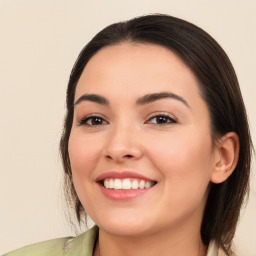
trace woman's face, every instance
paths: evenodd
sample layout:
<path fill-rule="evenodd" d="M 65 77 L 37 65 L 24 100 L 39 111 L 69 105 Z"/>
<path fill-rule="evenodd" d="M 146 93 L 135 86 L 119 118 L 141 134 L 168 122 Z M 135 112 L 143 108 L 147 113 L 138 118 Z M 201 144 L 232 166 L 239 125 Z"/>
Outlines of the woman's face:
<path fill-rule="evenodd" d="M 99 227 L 112 234 L 125 235 L 140 235 L 184 227 L 190 227 L 199 229 L 205 204 L 212 171 L 218 154 L 212 144 L 208 107 L 200 95 L 196 79 L 190 70 L 174 53 L 160 46 L 149 44 L 135 44 L 129 42 L 103 48 L 90 59 L 83 72 L 77 85 L 75 96 L 74 119 L 69 141 L 69 153 L 74 184 L 80 200 L 86 211 Z"/>

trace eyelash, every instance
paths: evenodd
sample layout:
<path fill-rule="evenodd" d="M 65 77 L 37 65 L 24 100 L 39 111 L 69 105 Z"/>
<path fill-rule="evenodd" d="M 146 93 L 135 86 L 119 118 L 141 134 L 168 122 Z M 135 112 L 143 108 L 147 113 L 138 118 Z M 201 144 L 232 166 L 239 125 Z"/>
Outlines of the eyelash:
<path fill-rule="evenodd" d="M 173 118 L 169 116 L 171 115 L 165 114 L 156 114 L 158 115 L 154 115 L 150 117 L 146 123 L 149 123 L 150 120 L 156 119 L 157 121 L 157 119 L 160 120 L 157 118 L 163 118 L 168 122 L 160 123 L 151 123 L 154 125 L 168 125 L 177 123 L 177 121 Z"/>
<path fill-rule="evenodd" d="M 78 124 L 80 126 L 84 125 L 90 127 L 102 125 L 104 125 L 108 124 L 108 122 L 104 120 L 104 118 L 100 116 L 96 115 L 92 115 L 94 116 L 87 116 L 81 119 Z M 177 123 L 177 121 L 173 118 L 171 117 L 167 114 L 159 114 L 151 117 L 146 121 L 146 123 L 150 123 L 150 120 L 156 119 L 156 122 L 158 118 L 158 122 L 160 120 L 159 118 L 165 119 L 165 122 L 161 123 L 152 123 L 150 124 L 157 125 L 168 125 Z M 99 124 L 92 124 L 93 120 L 95 121 L 98 119 L 100 119 L 101 123 Z M 92 123 L 90 124 L 86 123 L 89 121 Z"/>
<path fill-rule="evenodd" d="M 104 120 L 104 118 L 100 116 L 96 115 L 91 115 L 93 116 L 87 116 L 81 119 L 78 124 L 81 126 L 84 125 L 89 127 L 101 125 L 106 124 L 108 124 L 108 122 Z M 96 119 L 100 119 L 102 122 L 101 124 L 97 124 L 93 125 L 94 124 L 89 124 L 87 123 L 90 119 L 92 123 L 93 120 L 94 118 L 94 122 Z"/>

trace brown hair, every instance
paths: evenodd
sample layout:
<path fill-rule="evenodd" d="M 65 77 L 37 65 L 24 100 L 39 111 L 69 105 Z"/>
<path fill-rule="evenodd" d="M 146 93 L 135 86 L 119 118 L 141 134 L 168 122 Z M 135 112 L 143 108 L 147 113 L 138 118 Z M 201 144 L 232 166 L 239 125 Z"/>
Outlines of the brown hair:
<path fill-rule="evenodd" d="M 103 47 L 116 44 L 125 41 L 158 44 L 177 54 L 192 71 L 197 79 L 201 94 L 208 106 L 210 112 L 212 137 L 215 140 L 226 133 L 232 131 L 238 134 L 240 141 L 239 161 L 236 168 L 232 175 L 224 182 L 220 184 L 210 184 L 210 189 L 201 226 L 201 234 L 203 242 L 207 245 L 210 240 L 215 240 L 227 255 L 232 255 L 231 244 L 235 231 L 241 207 L 249 187 L 249 177 L 251 161 L 252 144 L 248 124 L 246 112 L 235 71 L 226 53 L 212 37 L 200 28 L 186 21 L 166 15 L 155 14 L 139 17 L 123 22 L 113 24 L 100 31 L 82 50 L 72 70 L 68 84 L 66 101 L 67 110 L 62 137 L 60 143 L 60 148 L 65 174 L 65 193 L 70 207 L 75 211 L 78 222 L 82 221 L 82 216 L 86 214 L 77 196 L 72 180 L 72 175 L 68 151 L 68 143 L 72 125 L 74 97 L 77 83 L 87 63 L 93 55 Z"/>

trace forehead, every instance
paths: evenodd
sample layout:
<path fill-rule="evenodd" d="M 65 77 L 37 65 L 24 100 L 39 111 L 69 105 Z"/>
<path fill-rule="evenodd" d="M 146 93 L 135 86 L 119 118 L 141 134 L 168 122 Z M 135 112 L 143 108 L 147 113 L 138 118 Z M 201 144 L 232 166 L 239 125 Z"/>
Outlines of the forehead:
<path fill-rule="evenodd" d="M 76 98 L 85 91 L 88 93 L 102 93 L 107 94 L 112 91 L 121 93 L 124 91 L 138 95 L 144 93 L 147 89 L 147 93 L 151 93 L 157 91 L 162 91 L 171 90 L 173 93 L 182 94 L 189 89 L 198 94 L 198 85 L 193 73 L 178 56 L 168 49 L 158 45 L 137 43 L 124 42 L 116 45 L 104 47 L 91 58 L 85 67 L 83 72 L 79 80 L 76 91 Z"/>

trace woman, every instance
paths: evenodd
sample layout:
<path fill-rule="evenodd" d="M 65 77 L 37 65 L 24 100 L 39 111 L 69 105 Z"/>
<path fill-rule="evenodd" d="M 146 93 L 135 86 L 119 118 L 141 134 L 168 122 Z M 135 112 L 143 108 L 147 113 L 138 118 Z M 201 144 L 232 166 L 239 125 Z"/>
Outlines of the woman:
<path fill-rule="evenodd" d="M 71 73 L 67 91 L 67 113 L 60 145 L 66 184 L 65 191 L 71 209 L 75 211 L 79 223 L 85 220 L 87 214 L 93 219 L 97 226 L 77 237 L 52 240 L 23 248 L 7 255 L 92 255 L 97 256 L 120 255 L 182 255 L 209 256 L 218 255 L 219 248 L 227 255 L 232 255 L 231 245 L 243 200 L 248 190 L 252 146 L 245 109 L 235 72 L 227 56 L 214 39 L 201 29 L 185 21 L 166 15 L 150 15 L 111 25 L 100 32 L 84 47 Z"/>

